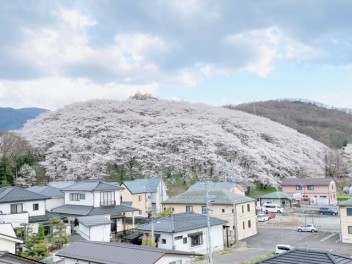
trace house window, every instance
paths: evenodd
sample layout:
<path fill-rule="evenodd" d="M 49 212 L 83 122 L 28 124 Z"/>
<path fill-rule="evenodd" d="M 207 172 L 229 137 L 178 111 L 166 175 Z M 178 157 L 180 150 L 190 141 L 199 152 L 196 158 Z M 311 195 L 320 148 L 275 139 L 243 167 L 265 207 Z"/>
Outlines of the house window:
<path fill-rule="evenodd" d="M 248 228 L 251 228 L 251 220 L 248 220 Z"/>
<path fill-rule="evenodd" d="M 152 198 L 151 197 L 149 194 L 147 197 L 148 200 Z"/>
<path fill-rule="evenodd" d="M 11 204 L 11 214 L 22 213 L 23 211 L 23 204 Z"/>
<path fill-rule="evenodd" d="M 108 191 L 106 192 L 101 192 L 100 195 L 100 206 L 115 206 L 115 192 L 113 191 Z"/>
<path fill-rule="evenodd" d="M 193 210 L 193 206 L 186 206 L 186 212 L 192 212 Z"/>
<path fill-rule="evenodd" d="M 232 209 L 232 213 L 234 213 L 234 209 Z"/>
<path fill-rule="evenodd" d="M 222 213 L 225 213 L 225 209 L 222 209 Z"/>
<path fill-rule="evenodd" d="M 244 213 L 244 205 L 242 205 L 242 213 Z"/>
<path fill-rule="evenodd" d="M 183 239 L 183 244 L 187 244 L 187 237 L 186 237 L 184 238 Z"/>
<path fill-rule="evenodd" d="M 307 190 L 314 190 L 314 186 L 312 185 L 308 185 L 307 188 Z"/>
<path fill-rule="evenodd" d="M 166 239 L 161 239 L 161 243 L 164 244 L 166 244 Z"/>
<path fill-rule="evenodd" d="M 207 214 L 207 207 L 206 206 L 202 206 L 202 214 Z"/>
<path fill-rule="evenodd" d="M 76 201 L 85 200 L 85 194 L 83 193 L 70 193 L 70 201 Z"/>
<path fill-rule="evenodd" d="M 142 210 L 139 210 L 139 215 L 142 215 Z"/>
<path fill-rule="evenodd" d="M 296 185 L 296 190 L 302 190 L 302 185 Z"/>
<path fill-rule="evenodd" d="M 348 234 L 352 234 L 352 226 L 348 226 Z"/>
<path fill-rule="evenodd" d="M 347 216 L 352 216 L 352 208 L 348 208 L 346 209 L 347 211 Z"/>
<path fill-rule="evenodd" d="M 33 211 L 35 211 L 39 210 L 39 204 L 33 204 Z"/>
<path fill-rule="evenodd" d="M 247 204 L 247 212 L 250 212 L 250 204 Z"/>
<path fill-rule="evenodd" d="M 182 236 L 177 236 L 173 239 L 178 240 L 179 240 L 183 238 Z"/>
<path fill-rule="evenodd" d="M 138 200 L 139 202 L 142 201 L 142 196 L 140 195 L 138 195 Z"/>
<path fill-rule="evenodd" d="M 245 230 L 245 222 L 243 220 L 243 230 Z"/>
<path fill-rule="evenodd" d="M 198 233 L 189 234 L 188 236 L 190 237 L 191 241 L 191 247 L 198 246 L 203 244 L 203 233 L 201 232 L 196 232 Z"/>

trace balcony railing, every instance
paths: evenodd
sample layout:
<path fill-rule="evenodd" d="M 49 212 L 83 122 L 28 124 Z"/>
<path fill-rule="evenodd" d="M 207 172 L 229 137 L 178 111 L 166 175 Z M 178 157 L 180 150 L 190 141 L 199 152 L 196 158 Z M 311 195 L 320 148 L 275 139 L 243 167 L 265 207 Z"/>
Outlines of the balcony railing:
<path fill-rule="evenodd" d="M 113 201 L 105 200 L 100 202 L 100 207 L 117 206 L 116 205 L 116 201 Z"/>

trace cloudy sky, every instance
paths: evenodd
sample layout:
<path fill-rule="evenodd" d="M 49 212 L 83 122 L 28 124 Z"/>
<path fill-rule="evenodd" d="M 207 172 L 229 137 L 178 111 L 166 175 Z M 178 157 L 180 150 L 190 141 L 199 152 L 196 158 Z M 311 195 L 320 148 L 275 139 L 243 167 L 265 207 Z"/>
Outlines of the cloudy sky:
<path fill-rule="evenodd" d="M 352 108 L 352 1 L 348 0 L 290 0 L 137 0 L 133 1 L 117 0 L 64 0 L 60 1 L 32 0 L 0 0 L 0 107 L 39 107 L 54 109 L 73 102 L 99 98 L 124 99 L 138 92 L 150 93 L 162 99 L 171 99 L 219 105 L 287 98 L 303 98 L 338 107 Z"/>

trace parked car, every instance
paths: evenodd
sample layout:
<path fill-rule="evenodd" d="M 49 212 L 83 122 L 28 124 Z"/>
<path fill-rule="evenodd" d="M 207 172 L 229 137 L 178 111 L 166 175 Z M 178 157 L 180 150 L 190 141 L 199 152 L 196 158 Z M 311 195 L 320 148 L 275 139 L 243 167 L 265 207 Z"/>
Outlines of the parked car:
<path fill-rule="evenodd" d="M 284 253 L 292 249 L 293 249 L 293 247 L 289 245 L 279 244 L 280 245 L 276 245 L 275 252 L 275 254 L 279 254 Z"/>
<path fill-rule="evenodd" d="M 269 215 L 263 214 L 258 214 L 257 217 L 258 222 L 264 222 L 269 220 Z"/>
<path fill-rule="evenodd" d="M 338 213 L 339 212 L 331 208 L 320 208 L 319 210 L 319 214 L 324 215 L 337 215 Z"/>
<path fill-rule="evenodd" d="M 278 213 L 282 213 L 284 210 L 285 209 L 280 206 L 281 205 L 275 204 L 263 204 L 262 207 L 263 212 L 267 213 L 271 212 Z"/>
<path fill-rule="evenodd" d="M 300 232 L 317 232 L 318 230 L 316 226 L 312 224 L 307 225 L 298 227 L 297 231 Z"/>

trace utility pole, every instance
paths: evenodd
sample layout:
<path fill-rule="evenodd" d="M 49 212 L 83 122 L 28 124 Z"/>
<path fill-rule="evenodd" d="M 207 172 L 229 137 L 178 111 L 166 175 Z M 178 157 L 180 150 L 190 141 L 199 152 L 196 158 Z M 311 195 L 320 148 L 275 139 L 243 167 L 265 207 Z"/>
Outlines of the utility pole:
<path fill-rule="evenodd" d="M 209 187 L 207 183 L 206 190 L 206 201 L 207 219 L 207 227 L 208 249 L 208 262 L 209 264 L 213 264 L 212 253 L 211 241 L 210 232 L 210 226 L 211 228 L 210 221 L 210 213 L 209 215 L 210 209 L 210 202 L 209 191 Z"/>

